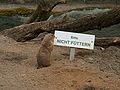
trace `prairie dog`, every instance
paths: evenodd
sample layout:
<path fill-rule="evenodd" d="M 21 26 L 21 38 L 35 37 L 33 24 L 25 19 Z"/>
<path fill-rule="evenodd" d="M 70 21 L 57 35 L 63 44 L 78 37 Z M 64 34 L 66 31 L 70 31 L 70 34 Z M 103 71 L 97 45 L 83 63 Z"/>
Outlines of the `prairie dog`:
<path fill-rule="evenodd" d="M 53 50 L 54 43 L 53 45 L 54 39 L 54 35 L 52 34 L 49 34 L 45 35 L 45 36 L 41 43 L 39 51 L 36 57 L 37 57 L 37 62 L 38 66 L 37 69 L 41 68 L 42 67 L 47 67 L 51 65 L 50 59 L 51 55 L 51 53 Z"/>

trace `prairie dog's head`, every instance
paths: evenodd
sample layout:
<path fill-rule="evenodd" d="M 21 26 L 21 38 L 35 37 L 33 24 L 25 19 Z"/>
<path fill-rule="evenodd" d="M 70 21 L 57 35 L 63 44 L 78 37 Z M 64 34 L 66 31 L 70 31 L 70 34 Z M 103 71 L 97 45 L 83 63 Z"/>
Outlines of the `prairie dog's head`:
<path fill-rule="evenodd" d="M 45 36 L 42 42 L 43 45 L 47 44 L 47 45 L 55 43 L 54 42 L 54 37 L 56 37 L 52 34 L 50 33 L 46 35 Z"/>
<path fill-rule="evenodd" d="M 66 3 L 66 0 L 60 0 L 61 3 L 64 4 Z"/>

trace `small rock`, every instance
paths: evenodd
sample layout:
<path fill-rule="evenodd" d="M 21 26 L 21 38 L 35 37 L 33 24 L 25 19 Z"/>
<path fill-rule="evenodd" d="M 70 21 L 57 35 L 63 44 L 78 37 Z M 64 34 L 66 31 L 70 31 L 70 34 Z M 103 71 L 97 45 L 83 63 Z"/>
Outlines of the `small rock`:
<path fill-rule="evenodd" d="M 95 90 L 95 87 L 91 85 L 86 85 L 81 88 L 77 88 L 77 90 Z"/>
<path fill-rule="evenodd" d="M 3 87 L 5 85 L 0 85 L 0 87 Z"/>
<path fill-rule="evenodd" d="M 78 67 L 78 65 L 73 65 L 76 67 Z"/>
<path fill-rule="evenodd" d="M 106 48 L 100 47 L 100 50 L 104 51 L 105 49 Z"/>
<path fill-rule="evenodd" d="M 106 78 L 109 78 L 109 76 L 106 76 Z"/>
<path fill-rule="evenodd" d="M 90 80 L 86 81 L 89 82 L 93 82 Z"/>
<path fill-rule="evenodd" d="M 101 68 L 100 71 L 104 72 L 103 68 L 102 70 Z"/>

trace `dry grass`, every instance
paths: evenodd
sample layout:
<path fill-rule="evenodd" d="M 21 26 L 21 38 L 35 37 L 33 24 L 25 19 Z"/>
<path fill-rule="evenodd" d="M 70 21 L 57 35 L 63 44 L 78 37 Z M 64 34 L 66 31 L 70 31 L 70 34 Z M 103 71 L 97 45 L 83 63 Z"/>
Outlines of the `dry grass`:
<path fill-rule="evenodd" d="M 34 9 L 24 8 L 26 7 L 19 7 L 21 8 L 16 8 L 10 9 L 12 8 L 8 9 L 0 9 L 0 16 L 4 16 L 15 15 L 29 15 L 33 13 L 34 11 Z"/>

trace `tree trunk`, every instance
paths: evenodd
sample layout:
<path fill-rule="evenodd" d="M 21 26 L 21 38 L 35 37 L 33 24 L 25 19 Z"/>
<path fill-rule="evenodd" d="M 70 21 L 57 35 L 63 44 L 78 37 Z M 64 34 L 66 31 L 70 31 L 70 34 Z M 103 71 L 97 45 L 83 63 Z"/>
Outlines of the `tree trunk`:
<path fill-rule="evenodd" d="M 35 11 L 29 18 L 25 23 L 26 24 L 28 24 L 34 22 L 38 16 L 38 12 L 41 12 L 41 7 L 42 6 L 38 5 L 36 10 Z"/>
<path fill-rule="evenodd" d="M 32 23 L 33 22 L 46 21 L 48 19 L 53 8 L 59 4 L 64 4 L 65 2 L 65 0 L 58 0 L 51 4 L 48 3 L 50 2 L 44 2 L 46 1 L 42 0 L 40 1 L 39 2 L 37 8 L 35 11 L 25 23 L 26 24 Z"/>

